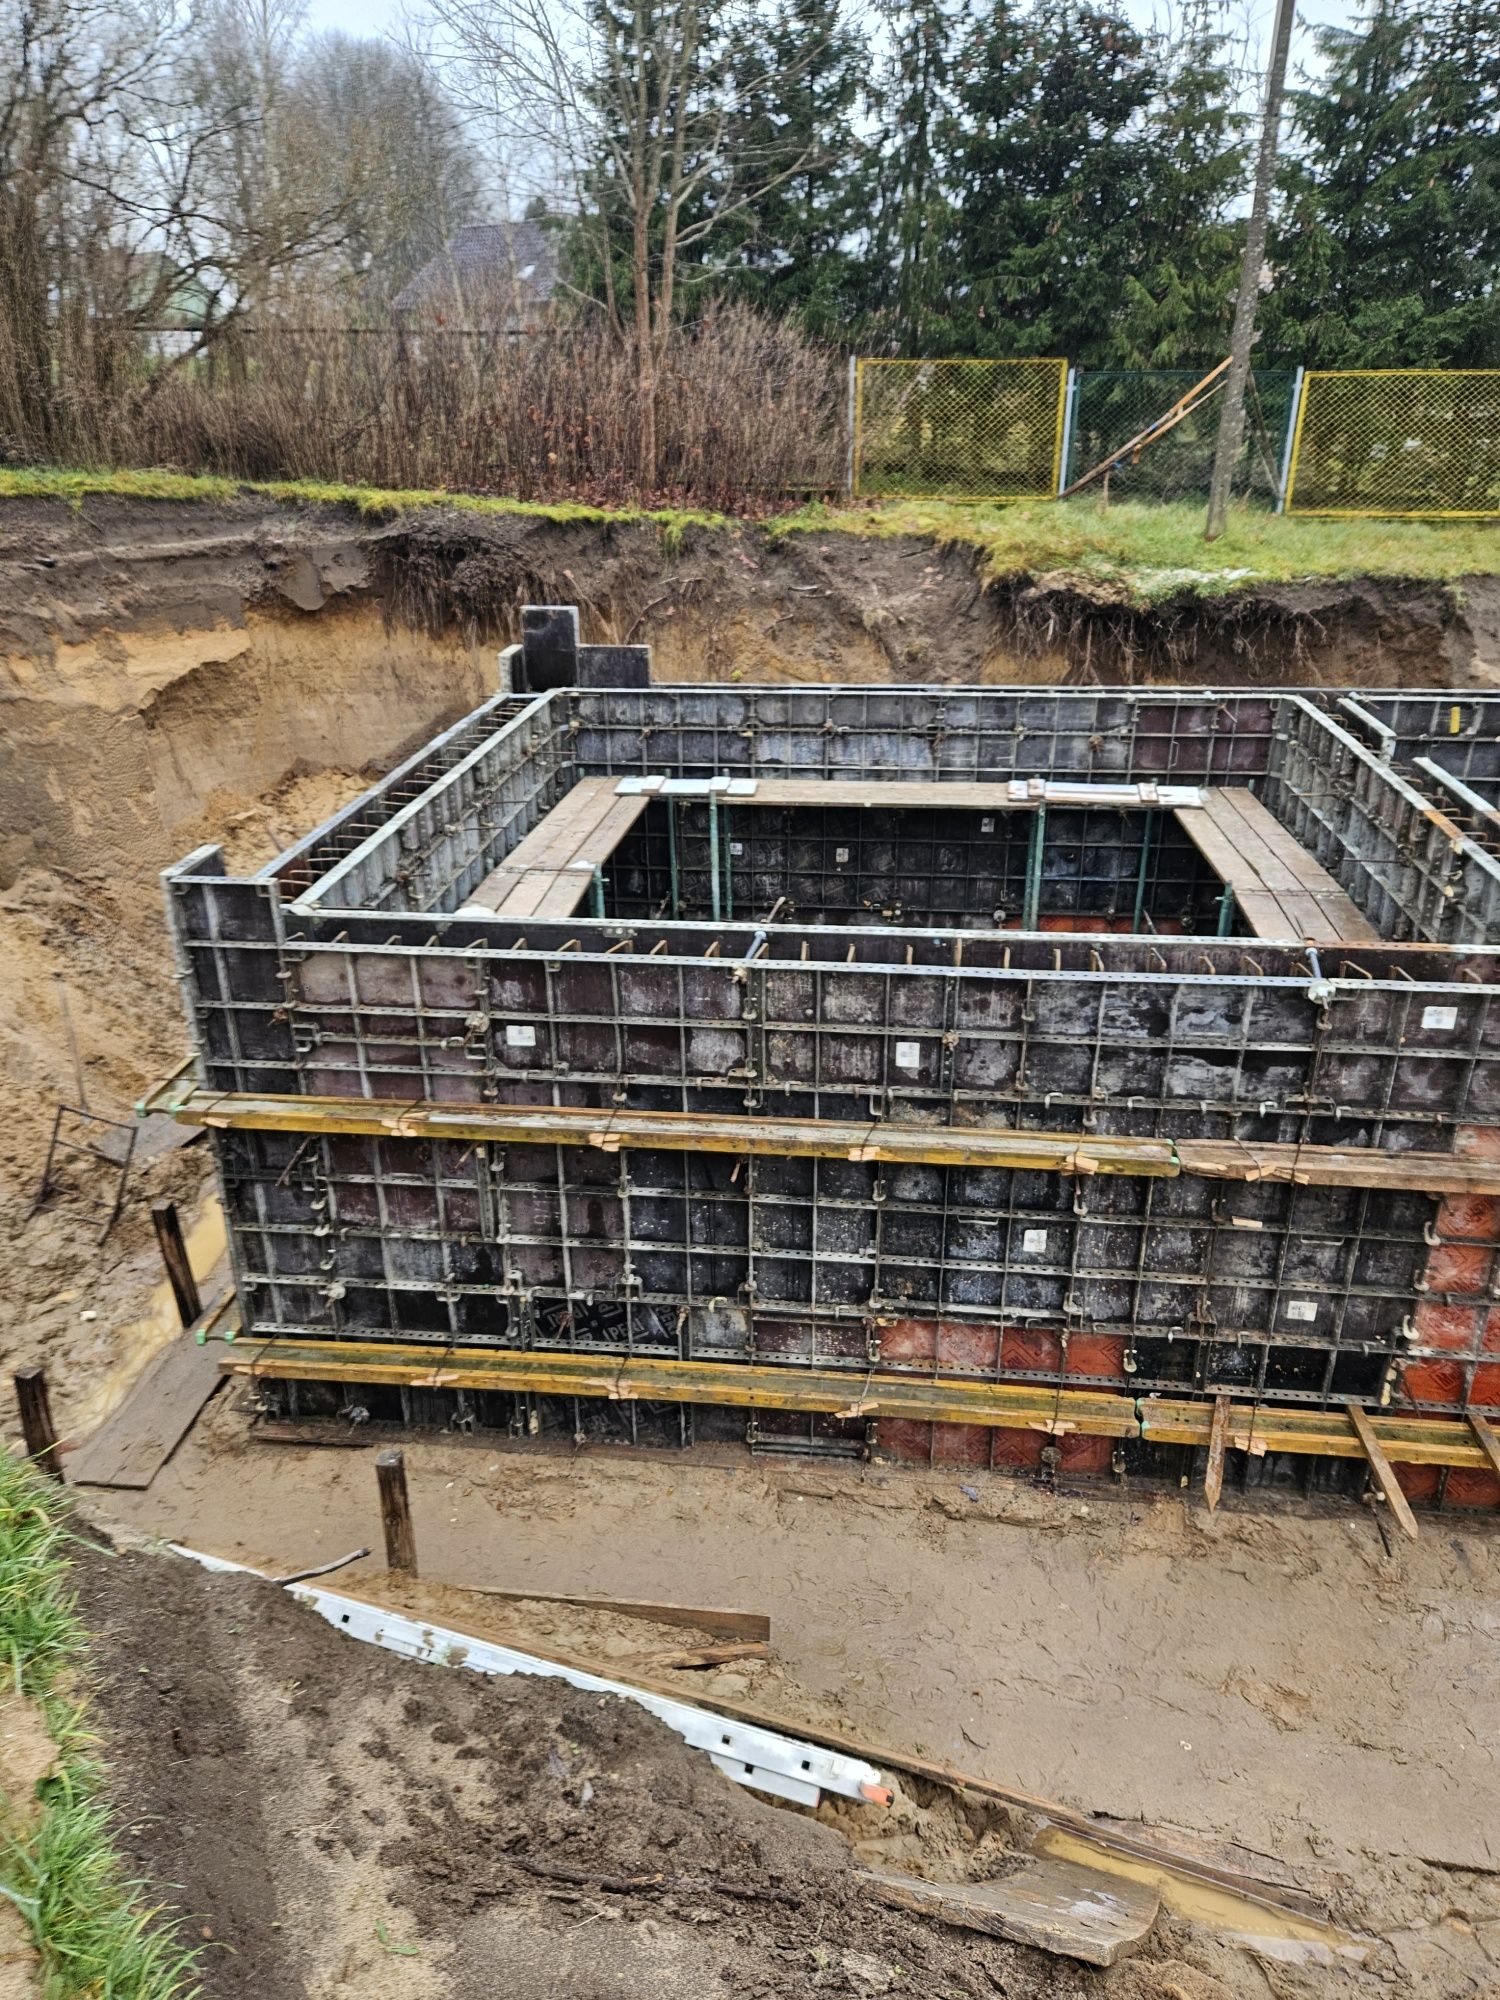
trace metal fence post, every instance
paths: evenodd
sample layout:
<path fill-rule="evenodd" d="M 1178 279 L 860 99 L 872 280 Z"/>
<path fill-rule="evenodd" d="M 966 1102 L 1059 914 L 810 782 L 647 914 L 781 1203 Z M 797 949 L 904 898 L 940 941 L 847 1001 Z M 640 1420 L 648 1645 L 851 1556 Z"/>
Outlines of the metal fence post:
<path fill-rule="evenodd" d="M 1078 371 L 1070 367 L 1067 374 L 1065 391 L 1063 431 L 1059 455 L 1057 492 L 1060 497 L 1068 485 L 1078 386 Z"/>
<path fill-rule="evenodd" d="M 1295 437 L 1305 378 L 1305 367 L 1299 363 L 1296 370 L 1290 401 L 1274 511 L 1279 515 L 1284 511 Z"/>
<path fill-rule="evenodd" d="M 852 499 L 855 491 L 856 467 L 857 385 L 857 357 L 851 354 L 848 360 L 847 377 L 846 417 L 847 429 L 845 487 L 847 495 Z"/>

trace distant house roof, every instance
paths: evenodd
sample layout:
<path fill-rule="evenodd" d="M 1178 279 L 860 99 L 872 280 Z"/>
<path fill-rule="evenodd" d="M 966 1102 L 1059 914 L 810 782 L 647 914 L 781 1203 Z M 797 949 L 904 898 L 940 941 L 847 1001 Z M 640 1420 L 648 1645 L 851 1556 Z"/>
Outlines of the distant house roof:
<path fill-rule="evenodd" d="M 553 297 L 559 279 L 556 240 L 542 224 L 521 219 L 507 223 L 472 225 L 459 229 L 448 246 L 422 268 L 392 300 L 392 313 L 434 325 L 522 330 L 537 324 Z"/>

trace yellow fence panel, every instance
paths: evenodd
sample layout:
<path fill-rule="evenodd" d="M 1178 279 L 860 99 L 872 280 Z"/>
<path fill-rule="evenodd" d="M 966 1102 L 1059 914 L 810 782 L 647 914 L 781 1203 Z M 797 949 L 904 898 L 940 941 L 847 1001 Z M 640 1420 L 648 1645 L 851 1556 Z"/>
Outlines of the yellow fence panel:
<path fill-rule="evenodd" d="M 1046 359 L 1008 361 L 864 359 L 856 371 L 853 488 L 862 497 L 1013 499 L 1051 497 L 1058 487 L 1067 375 L 1066 361 Z"/>
<path fill-rule="evenodd" d="M 1474 517 L 1500 514 L 1500 370 L 1390 371 L 1309 371 L 1305 377 L 1287 486 L 1286 512 L 1358 516 Z"/>

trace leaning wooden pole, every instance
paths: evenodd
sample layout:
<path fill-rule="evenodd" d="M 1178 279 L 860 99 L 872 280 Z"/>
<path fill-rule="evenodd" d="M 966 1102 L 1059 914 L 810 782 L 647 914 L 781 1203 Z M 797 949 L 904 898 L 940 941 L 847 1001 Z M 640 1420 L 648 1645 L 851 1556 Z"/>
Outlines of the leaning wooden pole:
<path fill-rule="evenodd" d="M 64 1476 L 58 1453 L 56 1435 L 45 1372 L 40 1365 L 32 1364 L 15 1371 L 14 1381 L 23 1436 L 27 1455 L 41 1469 L 60 1482 Z"/>
<path fill-rule="evenodd" d="M 176 1205 L 168 1200 L 152 1204 L 152 1220 L 163 1261 L 182 1325 L 189 1328 L 200 1318 L 203 1310 L 200 1295 L 188 1254 Z"/>

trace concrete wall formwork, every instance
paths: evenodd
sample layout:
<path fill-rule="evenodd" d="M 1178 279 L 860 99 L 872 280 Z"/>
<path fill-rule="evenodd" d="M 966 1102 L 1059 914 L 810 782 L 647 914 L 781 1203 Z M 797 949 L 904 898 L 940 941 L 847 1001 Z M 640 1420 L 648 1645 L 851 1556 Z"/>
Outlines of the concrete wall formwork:
<path fill-rule="evenodd" d="M 1500 996 L 1491 947 L 1500 861 L 1417 782 L 1436 696 L 1380 713 L 1393 740 L 1323 697 L 1258 692 L 673 687 L 556 690 L 493 701 L 250 881 L 227 878 L 216 849 L 199 849 L 165 878 L 194 1041 L 194 1088 L 229 1105 L 215 1134 L 246 1336 L 257 1340 L 413 1343 L 967 1378 L 1148 1396 L 1235 1396 L 1265 1407 L 1500 1414 L 1500 1210 L 1485 1164 L 1500 1158 Z M 646 776 L 994 786 L 1028 782 L 1249 787 L 1365 914 L 1373 944 L 1180 932 L 1215 909 L 1175 863 L 1160 870 L 1161 926 L 1142 888 L 1169 815 L 1152 806 L 1015 812 L 993 837 L 1026 844 L 1037 882 L 1030 911 L 1014 857 L 948 927 L 917 924 L 875 868 L 884 902 L 853 923 L 769 887 L 809 881 L 794 816 L 756 822 L 757 855 L 722 862 L 733 914 L 707 915 L 700 799 L 647 820 L 599 891 L 604 914 L 546 921 L 454 913 L 581 778 Z M 1098 1437 L 759 1409 L 752 1441 L 971 1464 L 1168 1468 L 1163 1456 Z M 745 1435 L 745 1413 L 402 1392 L 403 1413 L 640 1436 Z M 604 1145 L 590 1132 L 441 1136 L 460 1107 L 662 1120 Z M 924 826 L 921 901 L 932 902 L 948 851 L 970 870 L 982 821 L 955 825 Z M 305 1129 L 273 1107 L 311 1099 L 379 1105 L 378 1129 Z M 1423 1498 L 1494 1499 L 1487 1473 L 1414 1466 L 1401 1476 Z M 1005 1156 L 1005 1134 L 1045 1138 L 1037 1163 Z M 724 799 L 724 855 L 752 815 Z"/>

